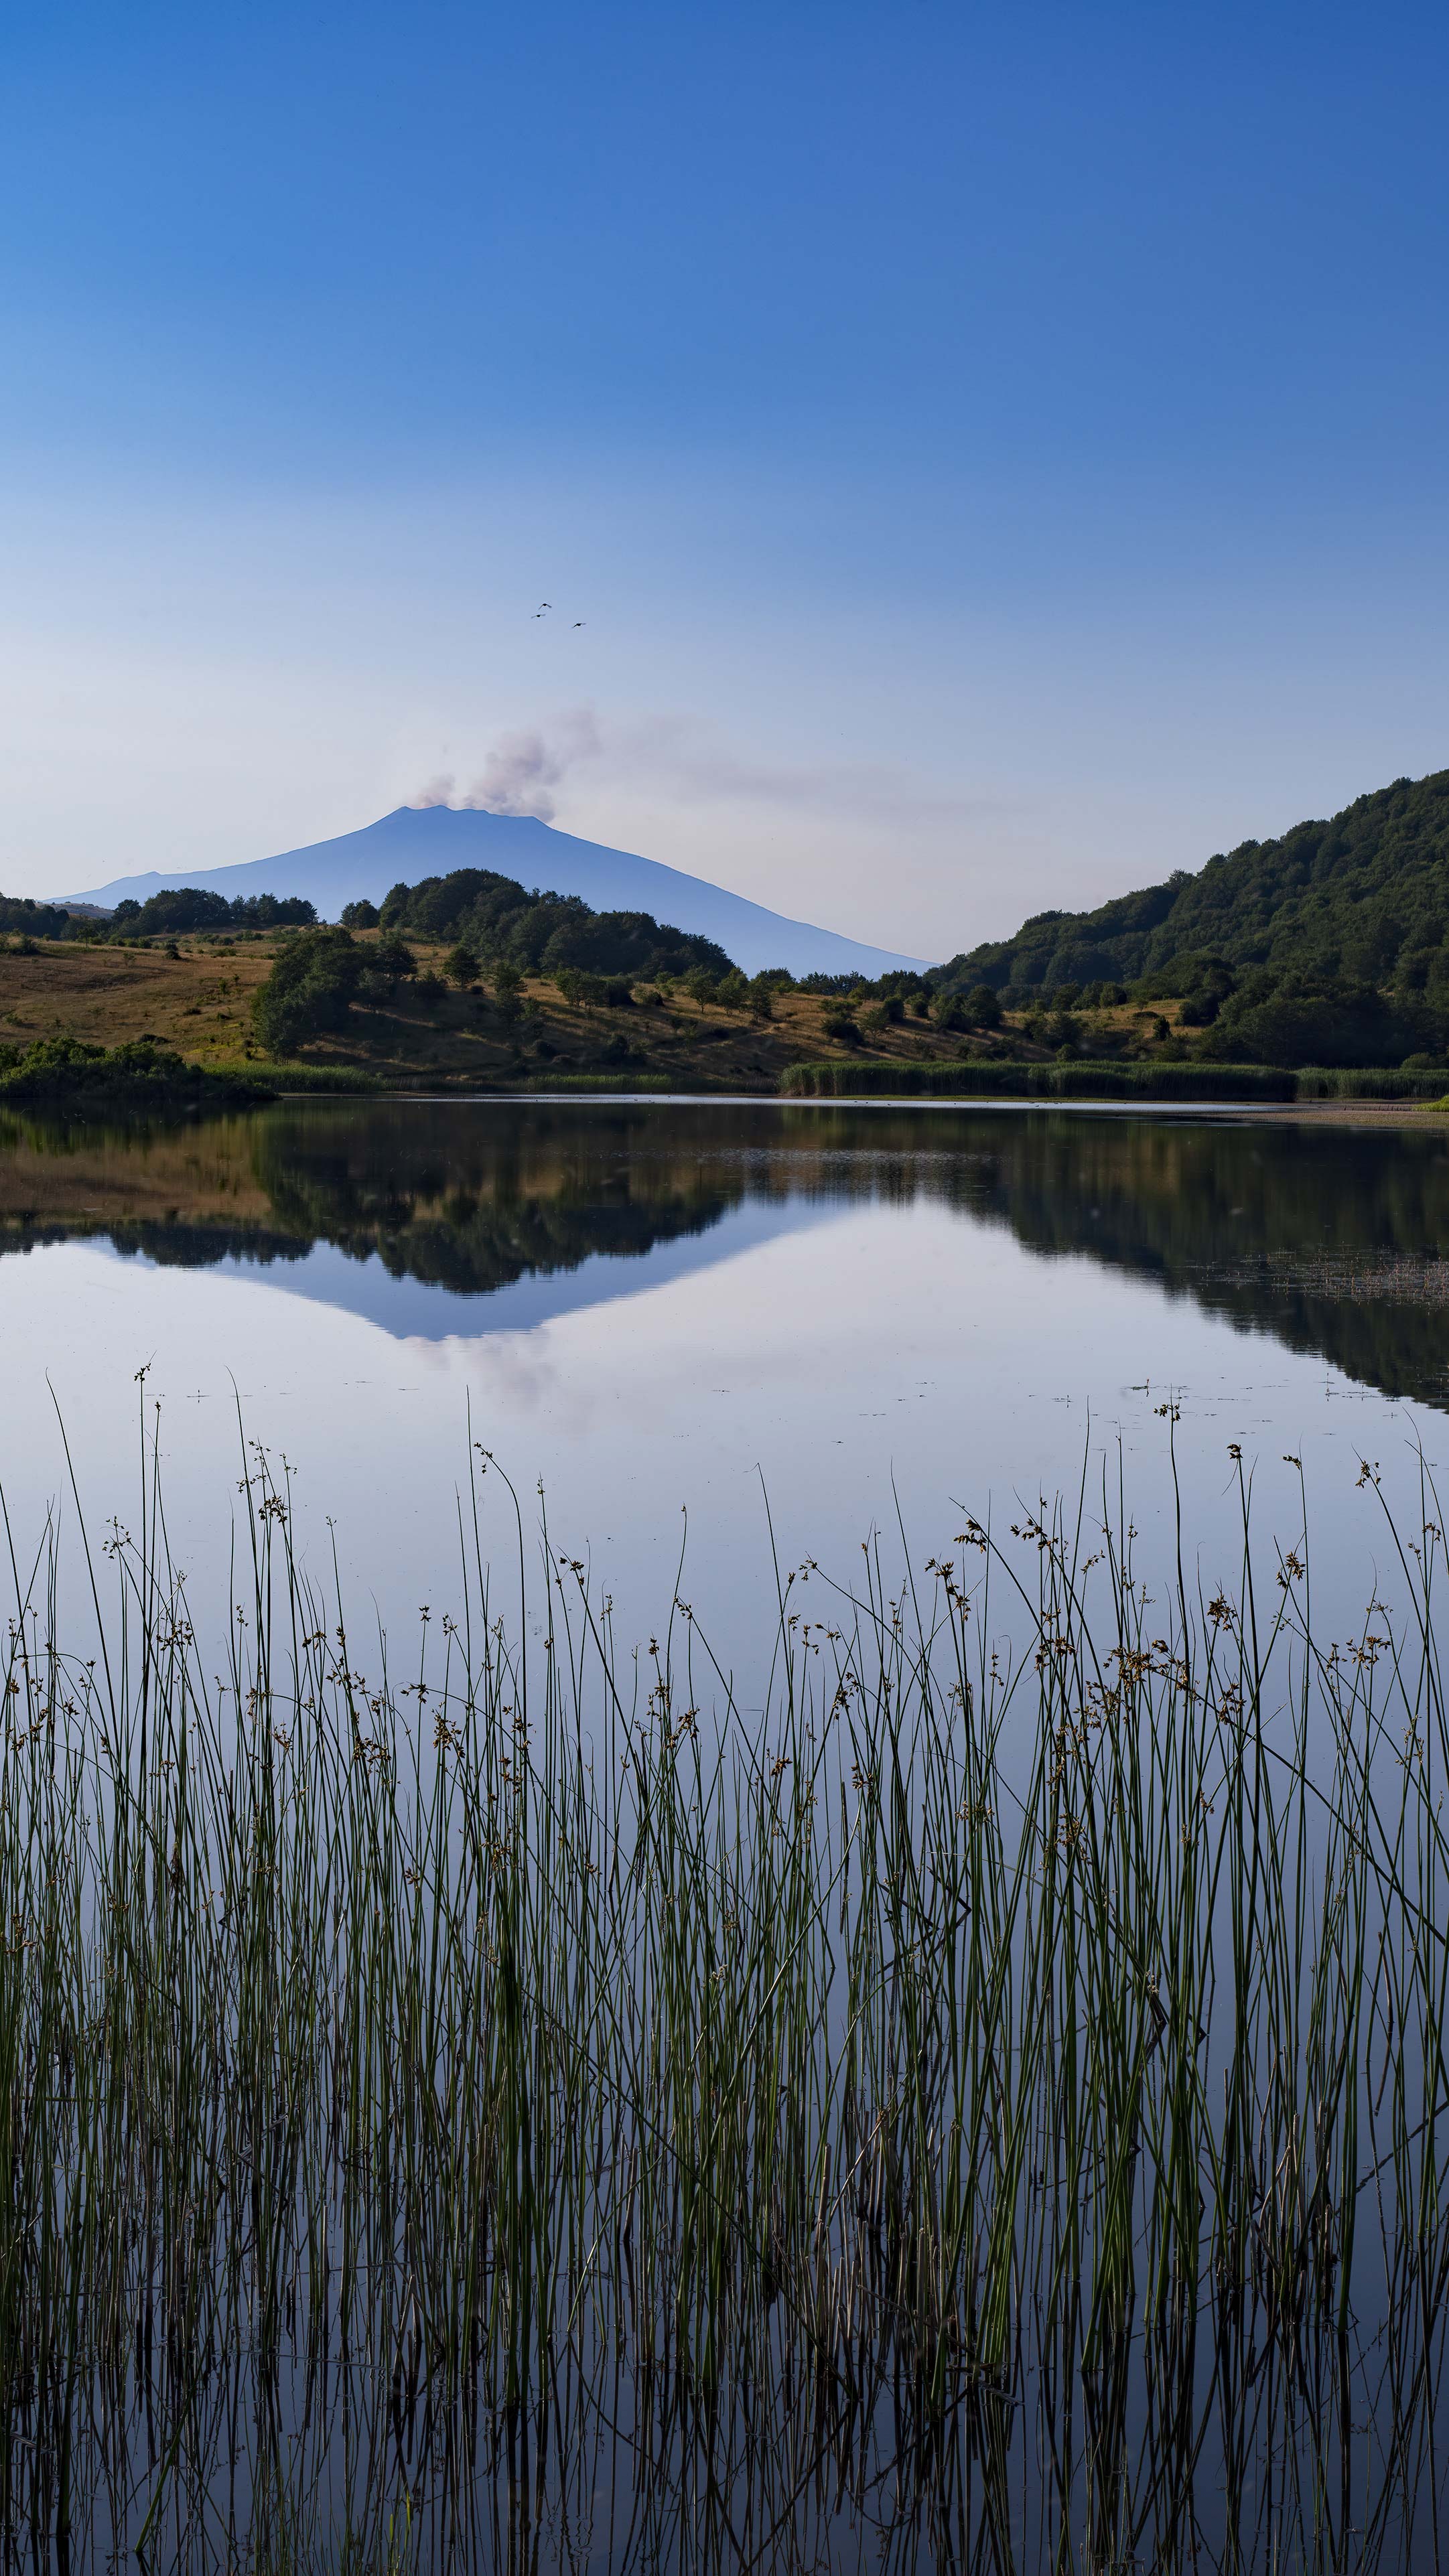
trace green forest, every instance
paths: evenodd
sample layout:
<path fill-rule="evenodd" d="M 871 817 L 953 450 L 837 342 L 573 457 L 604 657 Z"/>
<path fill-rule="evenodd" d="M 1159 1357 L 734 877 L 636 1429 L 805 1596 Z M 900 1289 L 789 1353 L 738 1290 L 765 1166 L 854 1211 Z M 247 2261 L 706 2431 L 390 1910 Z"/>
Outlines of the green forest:
<path fill-rule="evenodd" d="M 1367 794 L 1327 821 L 1304 821 L 1276 840 L 1252 841 L 1212 858 L 1197 875 L 1184 871 L 1086 912 L 1047 911 L 1033 916 L 1008 940 L 983 944 L 950 960 L 932 979 L 948 994 L 989 984 L 1008 1007 L 1026 1007 L 1048 994 L 1063 1009 L 1079 1001 L 1178 999 L 1183 1029 L 1201 1031 L 1197 1051 L 1223 1062 L 1368 1065 L 1442 1059 L 1449 1048 L 1449 770 Z"/>
<path fill-rule="evenodd" d="M 345 907 L 341 920 L 348 929 L 373 926 L 430 941 L 467 941 L 485 961 L 500 960 L 527 974 L 550 974 L 565 968 L 606 976 L 685 975 L 698 966 L 718 975 L 729 973 L 732 961 L 713 940 L 660 923 L 646 912 L 592 910 L 581 898 L 526 888 L 492 870 L 464 869 L 409 885 L 395 884 L 379 909 L 363 902 Z"/>
<path fill-rule="evenodd" d="M 316 923 L 315 907 L 308 898 L 265 895 L 227 899 L 213 890 L 188 887 L 162 890 L 143 903 L 127 898 L 106 915 L 0 894 L 0 933 L 16 933 L 33 939 L 120 942 L 207 932 L 264 931 Z"/>

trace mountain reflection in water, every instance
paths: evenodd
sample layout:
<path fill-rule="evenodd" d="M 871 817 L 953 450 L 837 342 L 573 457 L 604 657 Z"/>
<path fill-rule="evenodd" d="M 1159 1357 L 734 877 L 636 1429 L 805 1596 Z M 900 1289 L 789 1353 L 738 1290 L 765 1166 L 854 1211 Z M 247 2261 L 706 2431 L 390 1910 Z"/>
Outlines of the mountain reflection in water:
<path fill-rule="evenodd" d="M 732 1214 L 751 1213 L 749 1235 L 798 1228 L 853 1200 L 905 1206 L 927 1198 L 978 1224 L 1003 1227 L 1040 1256 L 1087 1256 L 1308 1354 L 1389 1395 L 1449 1408 L 1449 1135 L 1436 1124 L 1391 1130 L 1034 1110 L 856 1109 L 832 1105 L 395 1101 L 291 1104 L 178 1129 L 125 1132 L 0 1121 L 0 1252 L 90 1236 L 165 1266 L 302 1264 L 318 1245 L 453 1298 L 487 1298 L 524 1280 L 557 1278 L 602 1261 L 601 1296 L 674 1269 L 670 1246 L 710 1261 L 736 1247 Z M 349 1305 L 345 1270 L 331 1260 L 308 1291 Z"/>

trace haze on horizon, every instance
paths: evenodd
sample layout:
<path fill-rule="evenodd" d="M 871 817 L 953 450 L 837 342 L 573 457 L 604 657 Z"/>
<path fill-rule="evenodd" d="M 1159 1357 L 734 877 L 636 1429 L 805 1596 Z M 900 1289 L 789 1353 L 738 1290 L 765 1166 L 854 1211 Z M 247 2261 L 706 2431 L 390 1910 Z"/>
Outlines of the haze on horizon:
<path fill-rule="evenodd" d="M 262 1 L 246 15 L 67 0 L 6 30 L 5 391 L 0 407 L 0 887 L 44 895 L 150 867 L 211 869 L 349 831 L 407 800 L 475 797 L 704 876 L 785 913 L 915 954 L 946 955 L 1049 905 L 1082 906 L 1449 760 L 1445 89 L 1449 20 L 1426 6 L 1021 7 L 746 0 L 713 15 L 627 0 L 616 12 Z"/>

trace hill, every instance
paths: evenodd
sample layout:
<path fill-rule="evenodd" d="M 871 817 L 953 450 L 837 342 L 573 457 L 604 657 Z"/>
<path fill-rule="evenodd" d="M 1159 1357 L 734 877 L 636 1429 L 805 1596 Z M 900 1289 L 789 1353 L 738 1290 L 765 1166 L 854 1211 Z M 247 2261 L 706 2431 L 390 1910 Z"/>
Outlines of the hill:
<path fill-rule="evenodd" d="M 336 920 L 347 903 L 364 900 L 380 905 L 394 884 L 478 868 L 581 899 L 597 912 L 639 912 L 715 942 L 748 974 L 780 966 L 797 976 L 819 971 L 873 977 L 923 963 L 789 918 L 669 866 L 564 833 L 537 819 L 442 807 L 398 809 L 363 829 L 272 857 L 201 873 L 184 868 L 116 879 L 70 900 L 113 906 L 126 898 L 142 902 L 163 889 L 197 886 L 230 899 L 266 894 L 310 899 L 323 919 Z"/>
<path fill-rule="evenodd" d="M 951 959 L 933 980 L 952 993 L 987 984 L 1018 1004 L 1045 994 L 1070 1001 L 1092 988 L 1133 987 L 1133 998 L 1178 997 L 1185 1026 L 1213 1029 L 1208 1051 L 1271 1062 L 1389 1063 L 1414 1050 L 1442 1056 L 1449 1041 L 1449 770 L 1365 795 L 1331 819 L 1302 822 L 1278 839 L 1246 842 L 1193 874 L 1179 870 L 1163 881 L 1082 913 L 1047 912 L 1029 918 L 1012 938 L 978 946 Z"/>

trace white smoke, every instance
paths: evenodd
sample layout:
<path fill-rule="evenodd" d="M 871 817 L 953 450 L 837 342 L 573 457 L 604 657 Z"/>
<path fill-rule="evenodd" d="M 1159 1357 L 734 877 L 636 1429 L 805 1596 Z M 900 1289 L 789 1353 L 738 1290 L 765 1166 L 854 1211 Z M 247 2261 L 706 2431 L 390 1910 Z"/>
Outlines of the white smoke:
<path fill-rule="evenodd" d="M 596 719 L 589 708 L 567 711 L 552 723 L 547 734 L 535 726 L 503 734 L 487 755 L 481 773 L 463 793 L 458 793 L 453 776 L 438 776 L 408 801 L 415 807 L 447 806 L 552 821 L 557 809 L 552 791 L 576 762 L 598 755 L 602 747 Z"/>
<path fill-rule="evenodd" d="M 1003 813 L 999 800 L 933 795 L 918 779 L 891 766 L 858 760 L 820 765 L 785 765 L 739 755 L 709 723 L 691 716 L 661 714 L 603 728 L 592 708 L 584 705 L 498 737 L 476 778 L 461 793 L 452 774 L 439 774 L 409 800 L 416 808 L 443 805 L 552 822 L 558 809 L 553 791 L 575 767 L 589 763 L 612 784 L 681 803 L 803 810 L 893 826 L 903 820 L 949 820 Z"/>

